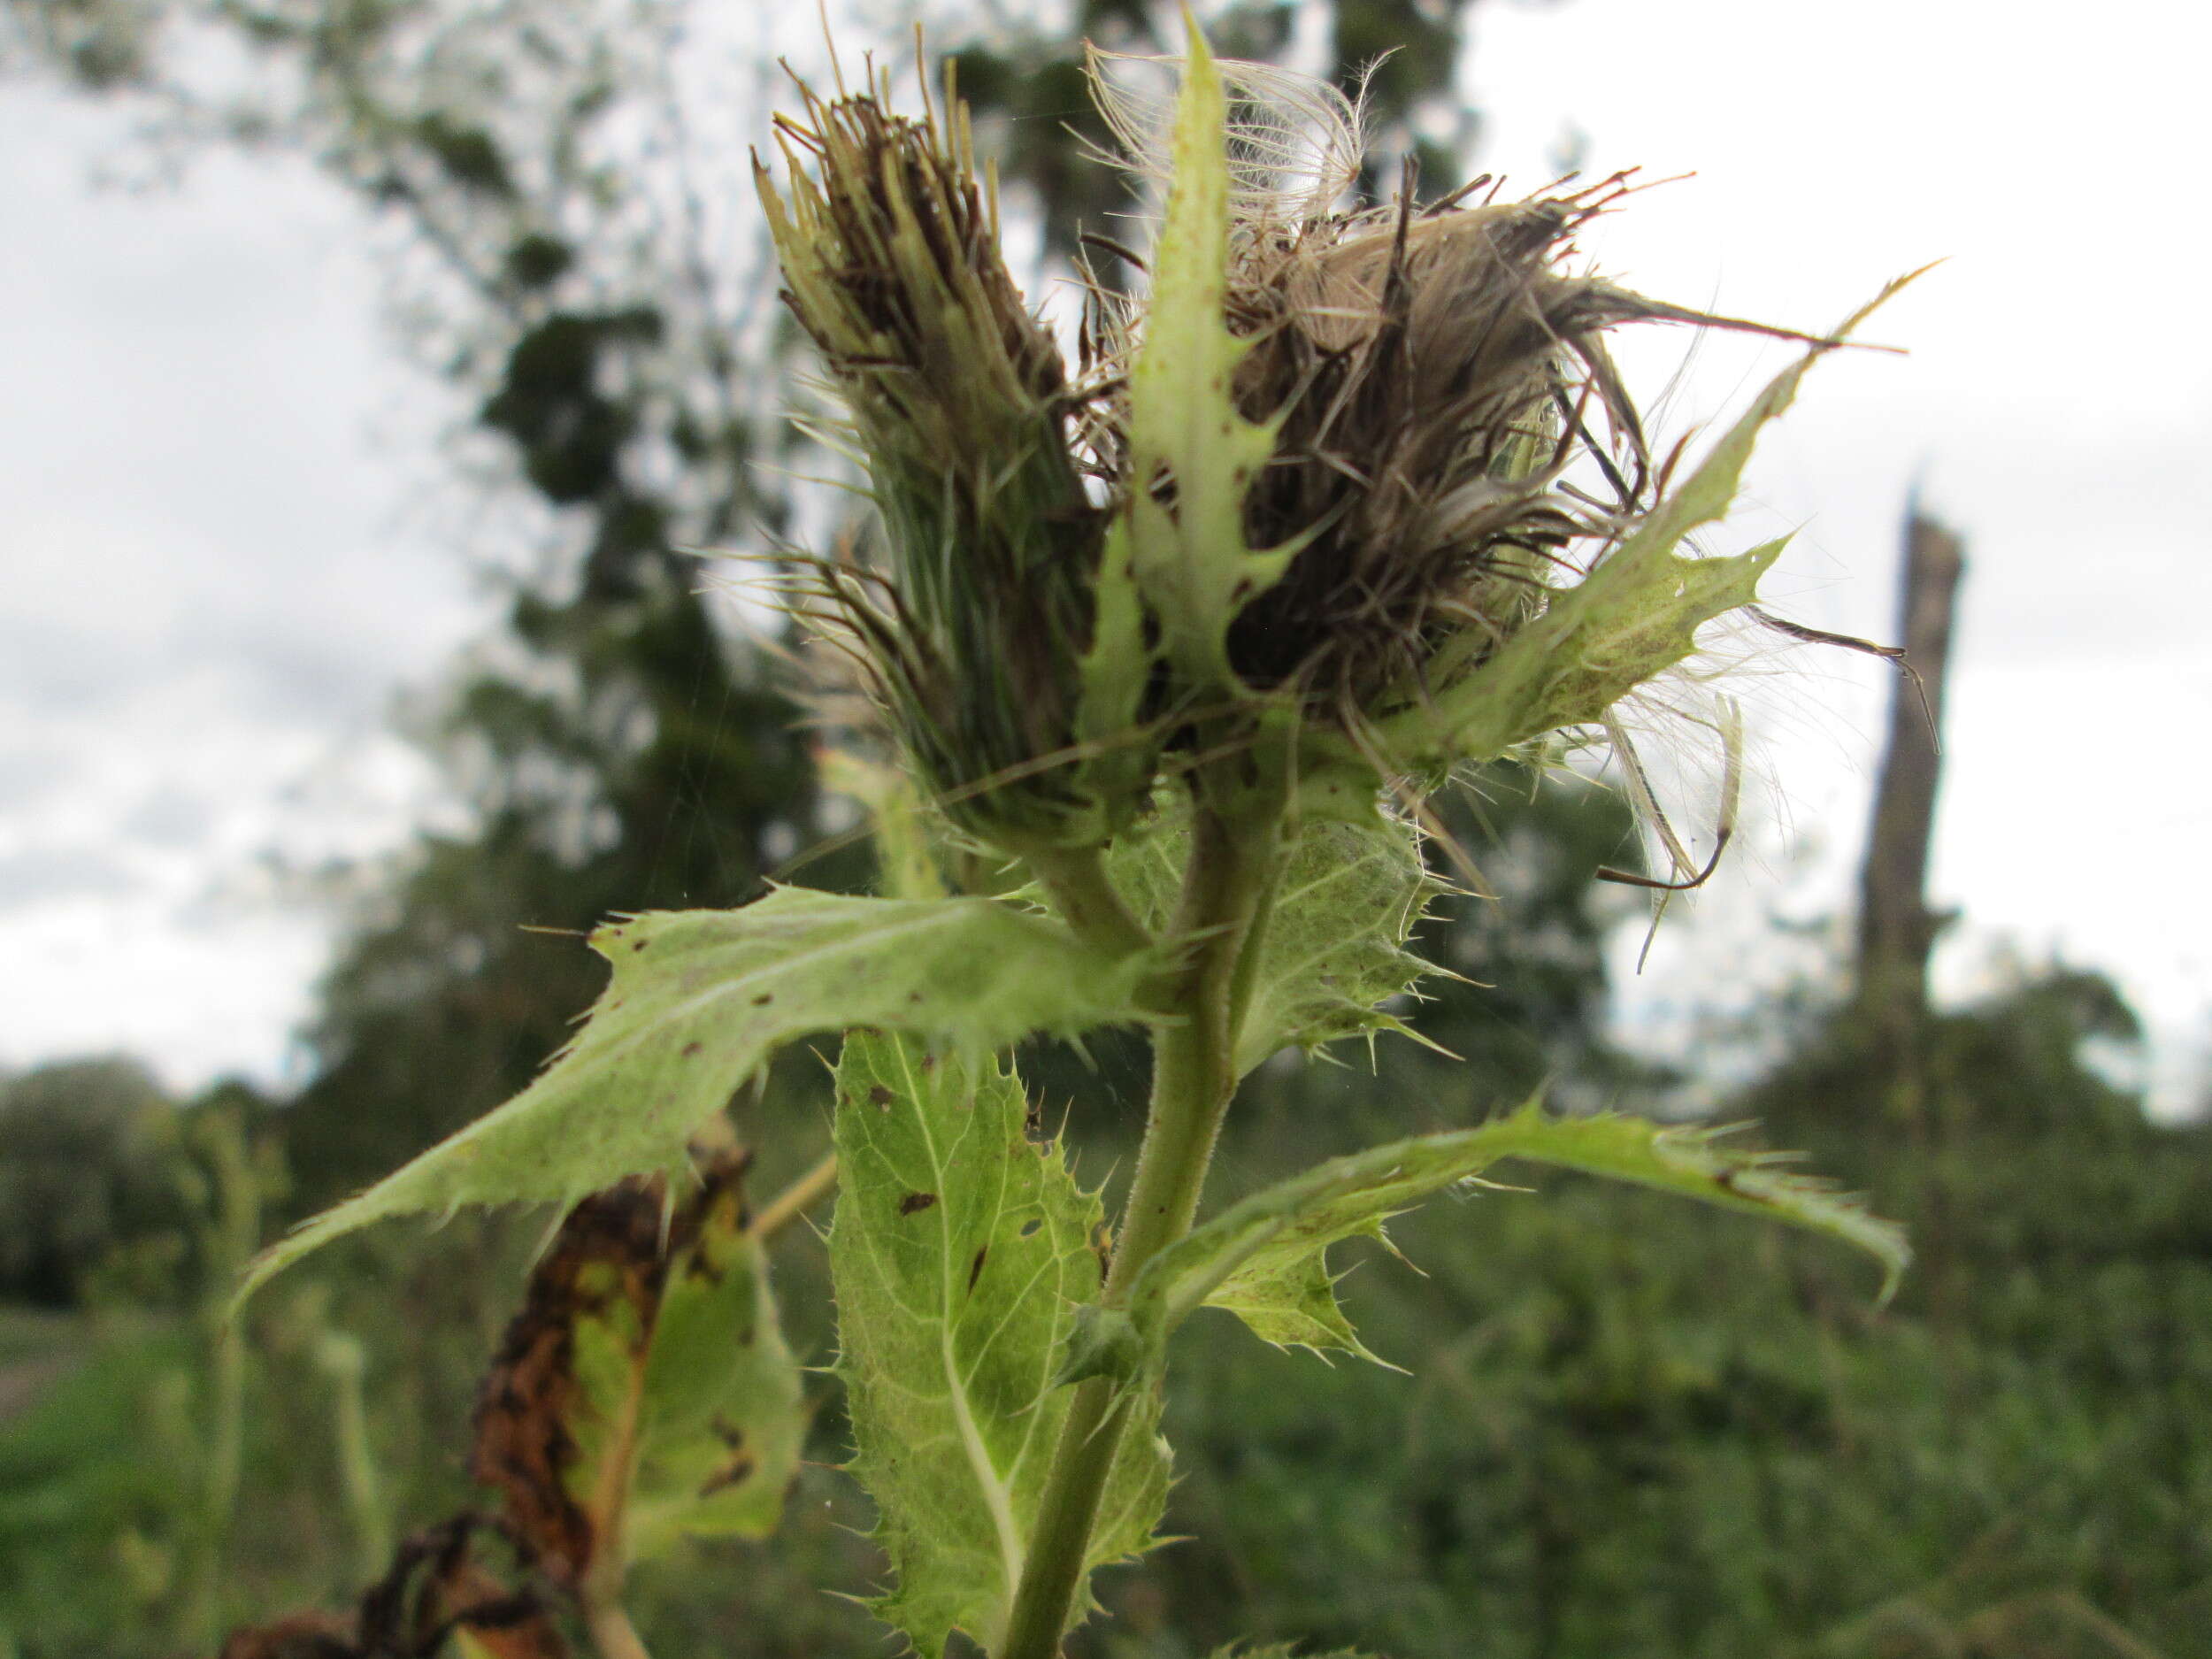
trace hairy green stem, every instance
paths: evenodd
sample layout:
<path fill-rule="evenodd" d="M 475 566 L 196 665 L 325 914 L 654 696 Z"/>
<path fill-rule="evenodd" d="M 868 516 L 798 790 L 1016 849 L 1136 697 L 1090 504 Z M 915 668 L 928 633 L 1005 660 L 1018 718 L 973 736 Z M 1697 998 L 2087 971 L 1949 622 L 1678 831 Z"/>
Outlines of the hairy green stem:
<path fill-rule="evenodd" d="M 1116 955 L 1130 955 L 1152 944 L 1150 934 L 1130 910 L 1105 872 L 1102 849 L 1092 847 L 1079 849 L 1042 848 L 1026 852 L 1024 859 L 1072 931 L 1084 939 Z"/>
<path fill-rule="evenodd" d="M 1102 1302 L 1119 1306 L 1143 1263 L 1191 1228 L 1221 1123 L 1236 1085 L 1235 1047 L 1246 977 L 1240 970 L 1279 872 L 1279 810 L 1228 817 L 1200 800 L 1174 933 L 1193 942 L 1187 958 L 1172 980 L 1169 1007 L 1176 1018 L 1156 1033 L 1152 1102 L 1146 1135 L 1116 1240 Z M 1136 1397 L 1104 1378 L 1080 1384 L 1061 1433 L 999 1659 L 1054 1659 L 1080 1584 L 1097 1508 Z"/>

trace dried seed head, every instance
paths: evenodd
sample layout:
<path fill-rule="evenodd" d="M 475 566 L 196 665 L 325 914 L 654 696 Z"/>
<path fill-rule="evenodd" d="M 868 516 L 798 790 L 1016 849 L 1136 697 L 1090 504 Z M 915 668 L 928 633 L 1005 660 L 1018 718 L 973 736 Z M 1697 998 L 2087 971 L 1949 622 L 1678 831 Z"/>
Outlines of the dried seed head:
<path fill-rule="evenodd" d="M 1362 107 L 1328 81 L 1264 63 L 1225 59 L 1215 62 L 1230 109 L 1225 138 L 1230 202 L 1240 222 L 1248 227 L 1269 222 L 1302 222 L 1329 214 L 1357 183 L 1367 157 Z M 1128 173 L 1144 188 L 1164 194 L 1172 181 L 1172 136 L 1182 58 L 1112 53 L 1087 45 L 1086 69 L 1094 100 L 1120 149 L 1096 150 L 1092 159 Z"/>
<path fill-rule="evenodd" d="M 1284 577 L 1242 613 L 1231 634 L 1231 662 L 1256 687 L 1299 682 L 1321 707 L 1349 712 L 1414 692 L 1430 675 L 1470 670 L 1540 608 L 1548 571 L 1595 550 L 1644 506 L 1650 476 L 1638 419 L 1604 352 L 1602 330 L 1640 317 L 1673 314 L 1595 279 L 1565 274 L 1559 264 L 1577 229 L 1619 193 L 1617 180 L 1593 189 L 1524 201 L 1263 222 L 1239 239 L 1233 268 L 1232 326 L 1253 340 L 1235 387 L 1247 414 L 1279 420 L 1275 457 L 1246 500 L 1247 533 L 1255 547 L 1311 536 Z M 1593 500 L 1563 486 L 1563 474 L 1587 456 L 1615 498 Z"/>
<path fill-rule="evenodd" d="M 787 202 L 755 163 L 794 313 L 822 352 L 847 410 L 885 533 L 881 568 L 816 560 L 800 591 L 856 658 L 897 737 L 959 823 L 1000 845 L 1103 839 L 1125 810 L 1099 800 L 1074 749 L 1082 657 L 1092 632 L 1092 590 L 1109 514 L 1086 493 L 1084 458 L 1074 440 L 1067 374 L 1051 335 L 1025 305 L 1002 259 L 995 195 L 977 180 L 965 108 L 954 101 L 918 120 L 893 114 L 883 86 L 826 102 L 803 88 L 803 119 L 779 121 L 789 175 Z"/>
<path fill-rule="evenodd" d="M 1214 756 L 1286 731 L 1317 778 L 1427 776 L 1565 731 L 1617 725 L 1610 710 L 1695 651 L 1697 628 L 1750 603 L 1779 542 L 1730 557 L 1682 557 L 1685 537 L 1724 515 L 1759 427 L 1786 407 L 1811 358 L 1837 343 L 1656 303 L 1569 265 L 1577 232 L 1629 192 L 1626 176 L 1508 203 L 1469 187 L 1436 204 L 1354 211 L 1338 206 L 1361 160 L 1356 107 L 1325 86 L 1255 65 L 1215 65 L 1197 35 L 1171 124 L 1093 58 L 1101 103 L 1141 180 L 1171 180 L 1145 303 L 1092 285 L 1079 386 L 1003 267 L 992 194 L 976 180 L 964 109 L 896 117 L 883 88 L 805 105 L 780 132 L 790 171 L 788 203 L 760 175 L 793 310 L 827 358 L 884 523 L 886 556 L 878 566 L 815 560 L 803 589 L 853 659 L 898 739 L 956 824 L 1007 851 L 1098 844 L 1148 800 L 1164 745 Z M 1752 330 L 1811 343 L 1693 469 L 1651 462 L 1640 419 L 1605 350 L 1608 330 L 1640 320 Z"/>
<path fill-rule="evenodd" d="M 1268 430 L 1271 451 L 1241 497 L 1242 543 L 1251 550 L 1295 549 L 1227 626 L 1226 667 L 1245 687 L 1294 695 L 1312 719 L 1352 735 L 1362 754 L 1379 755 L 1374 730 L 1467 680 L 1640 529 L 1660 508 L 1668 468 L 1653 466 L 1638 413 L 1606 350 L 1607 330 L 1650 319 L 1801 336 L 1652 301 L 1570 267 L 1577 232 L 1629 192 L 1628 175 L 1516 202 L 1481 196 L 1482 180 L 1425 209 L 1414 205 L 1411 175 L 1394 206 L 1354 212 L 1338 206 L 1363 157 L 1357 107 L 1326 86 L 1277 71 L 1203 60 L 1226 120 L 1220 158 L 1229 212 L 1224 321 L 1243 344 L 1230 385 L 1237 415 Z M 1095 93 L 1127 155 L 1120 165 L 1149 185 L 1193 160 L 1161 99 L 1131 90 L 1133 60 L 1093 55 Z M 1586 639 L 1540 674 L 1611 687 L 1634 662 L 1659 672 L 1665 650 L 1618 650 L 1585 662 Z M 1125 351 L 1143 361 L 1144 316 L 1124 308 Z M 1632 608 L 1608 619 L 1615 634 L 1641 626 Z M 1150 481 L 1155 499 L 1174 500 L 1181 481 Z M 1566 708 L 1576 695 L 1522 699 Z"/>

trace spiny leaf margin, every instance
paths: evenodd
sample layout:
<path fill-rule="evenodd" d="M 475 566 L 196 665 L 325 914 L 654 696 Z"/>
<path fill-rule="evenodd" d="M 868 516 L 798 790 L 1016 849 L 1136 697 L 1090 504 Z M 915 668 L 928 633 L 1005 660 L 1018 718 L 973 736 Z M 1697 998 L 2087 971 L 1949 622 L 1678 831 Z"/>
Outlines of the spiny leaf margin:
<path fill-rule="evenodd" d="M 878 1537 L 894 1563 L 895 1587 L 871 1604 L 878 1616 L 902 1629 L 924 1659 L 936 1659 L 956 1627 L 994 1649 L 1010 1614 L 1070 1396 L 1053 1384 L 1076 1308 L 1097 1294 L 1103 1266 L 1094 1247 L 1104 1223 L 1098 1194 L 1079 1189 L 1059 1145 L 1033 1141 L 1020 1081 L 993 1061 L 930 1056 L 910 1039 L 856 1032 L 838 1066 L 835 1130 L 841 1187 L 828 1239 L 841 1349 L 836 1370 L 846 1387 L 856 1450 L 852 1466 L 879 1506 Z M 1086 1559 L 1087 1570 L 1146 1549 L 1166 1498 L 1167 1465 L 1156 1394 L 1146 1396 L 1120 1446 Z"/>
<path fill-rule="evenodd" d="M 1310 1053 L 1346 1039 L 1408 1029 L 1379 1005 L 1440 970 L 1405 947 L 1432 902 L 1448 888 L 1426 866 L 1417 826 L 1371 804 L 1357 817 L 1305 817 L 1293 832 L 1253 972 L 1253 987 L 1239 1033 L 1236 1066 L 1241 1076 L 1286 1046 Z M 1153 812 L 1118 836 L 1107 853 L 1108 875 L 1140 920 L 1156 933 L 1171 925 L 1189 846 L 1189 803 L 1181 792 L 1164 789 L 1156 795 Z"/>
<path fill-rule="evenodd" d="M 1726 517 L 1763 427 L 1789 408 L 1809 366 L 1922 272 L 1895 279 L 1821 342 L 1774 378 L 1689 476 L 1668 494 L 1653 513 L 1579 583 L 1548 594 L 1545 611 L 1509 639 L 1480 667 L 1433 697 L 1382 719 L 1378 734 L 1386 751 L 1409 764 L 1496 758 L 1549 732 L 1596 721 L 1622 696 L 1692 655 L 1700 626 L 1756 601 L 1756 584 L 1783 551 L 1788 538 L 1777 539 L 1731 557 L 1687 557 L 1676 550 L 1691 532 Z"/>
<path fill-rule="evenodd" d="M 377 1221 L 405 1213 L 450 1213 L 464 1204 L 572 1201 L 627 1176 L 680 1168 L 690 1133 L 722 1108 L 782 1044 L 810 1034 L 865 1024 L 914 1033 L 969 1050 L 989 1051 L 1039 1032 L 1065 1036 L 1138 1018 L 1136 987 L 1155 964 L 1143 956 L 1116 958 L 1084 943 L 1057 922 L 987 899 L 890 900 L 783 888 L 737 910 L 648 912 L 602 926 L 590 944 L 613 964 L 612 977 L 576 1037 L 526 1090 L 364 1192 L 311 1220 L 257 1259 L 237 1294 L 239 1303 L 276 1273 L 331 1240 Z"/>
<path fill-rule="evenodd" d="M 1866 1250 L 1884 1265 L 1886 1299 L 1910 1259 L 1901 1229 L 1871 1215 L 1859 1200 L 1782 1166 L 1778 1155 L 1727 1149 L 1711 1129 L 1665 1125 L 1626 1114 L 1554 1117 L 1533 1099 L 1520 1109 L 1478 1127 L 1394 1142 L 1329 1162 L 1236 1203 L 1156 1256 L 1137 1277 L 1125 1314 L 1103 1313 L 1086 1321 L 1062 1371 L 1067 1380 L 1101 1372 L 1134 1378 L 1129 1356 L 1141 1355 L 1149 1369 L 1163 1363 L 1165 1339 L 1182 1320 L 1224 1288 L 1266 1274 L 1295 1286 L 1297 1264 L 1348 1237 L 1379 1237 L 1382 1222 L 1445 1187 L 1474 1179 L 1501 1159 L 1512 1157 L 1641 1185 L 1824 1233 Z"/>
<path fill-rule="evenodd" d="M 1188 49 L 1172 134 L 1172 183 L 1150 262 L 1153 276 L 1143 341 L 1128 375 L 1130 477 L 1126 510 L 1128 565 L 1160 626 L 1164 653 L 1193 686 L 1241 690 L 1225 650 L 1227 629 L 1237 612 L 1286 571 L 1295 547 L 1254 552 L 1243 537 L 1243 502 L 1248 488 L 1273 451 L 1275 425 L 1246 420 L 1231 396 L 1233 373 L 1249 346 L 1232 334 L 1225 319 L 1231 208 L 1225 87 L 1202 35 L 1188 18 Z M 1159 499 L 1154 487 L 1163 470 L 1174 480 L 1173 505 Z"/>

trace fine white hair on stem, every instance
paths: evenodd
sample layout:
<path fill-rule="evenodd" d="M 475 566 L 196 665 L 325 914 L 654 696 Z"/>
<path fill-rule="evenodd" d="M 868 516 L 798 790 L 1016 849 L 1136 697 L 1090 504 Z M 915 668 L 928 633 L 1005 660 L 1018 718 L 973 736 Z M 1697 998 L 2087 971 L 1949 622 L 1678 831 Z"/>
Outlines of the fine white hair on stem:
<path fill-rule="evenodd" d="M 1227 138 L 1232 211 L 1240 222 L 1294 221 L 1326 215 L 1357 184 L 1366 153 L 1362 102 L 1347 96 L 1329 81 L 1263 63 L 1223 58 L 1217 62 L 1229 104 Z M 1171 136 L 1183 58 L 1115 53 L 1086 45 L 1086 66 L 1095 102 L 1120 150 L 1095 151 L 1095 157 L 1129 173 L 1162 196 L 1172 173 Z"/>

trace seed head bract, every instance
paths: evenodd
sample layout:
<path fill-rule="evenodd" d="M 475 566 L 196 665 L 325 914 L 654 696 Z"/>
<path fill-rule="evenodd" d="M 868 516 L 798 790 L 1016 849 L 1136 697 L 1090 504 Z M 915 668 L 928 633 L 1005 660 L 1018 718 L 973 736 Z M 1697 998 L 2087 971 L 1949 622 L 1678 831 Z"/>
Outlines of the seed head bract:
<path fill-rule="evenodd" d="M 1633 194 L 1628 173 L 1516 199 L 1486 179 L 1422 204 L 1409 173 L 1394 202 L 1362 208 L 1347 201 L 1363 156 L 1357 105 L 1330 87 L 1263 65 L 1213 62 L 1194 31 L 1187 61 L 1091 57 L 1094 89 L 1134 185 L 1162 213 L 1134 296 L 1091 275 L 1079 358 L 1071 370 L 1011 279 L 998 245 L 995 189 L 976 173 L 965 111 L 951 94 L 917 119 L 891 112 L 887 82 L 826 101 L 803 89 L 803 115 L 780 122 L 787 195 L 759 173 L 793 311 L 824 355 L 866 467 L 883 534 L 874 562 L 816 561 L 801 584 L 812 608 L 859 662 L 889 728 L 963 827 L 1002 848 L 1098 843 L 1143 807 L 1160 766 L 1242 730 L 1295 728 L 1303 764 L 1368 769 L 1377 784 L 1520 749 L 1561 728 L 1602 728 L 1611 706 L 1691 656 L 1699 626 L 1748 604 L 1779 543 L 1727 559 L 1686 556 L 1685 538 L 1724 514 L 1758 427 L 1785 407 L 1811 358 L 1840 342 L 1658 302 L 1578 266 L 1577 234 Z M 1697 466 L 1655 449 L 1606 342 L 1617 329 L 1656 325 L 1758 331 L 1809 347 Z M 1143 94 L 1134 73 L 1180 77 L 1177 102 Z"/>

